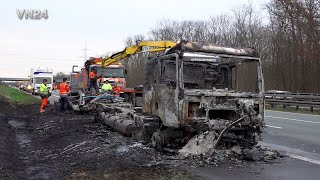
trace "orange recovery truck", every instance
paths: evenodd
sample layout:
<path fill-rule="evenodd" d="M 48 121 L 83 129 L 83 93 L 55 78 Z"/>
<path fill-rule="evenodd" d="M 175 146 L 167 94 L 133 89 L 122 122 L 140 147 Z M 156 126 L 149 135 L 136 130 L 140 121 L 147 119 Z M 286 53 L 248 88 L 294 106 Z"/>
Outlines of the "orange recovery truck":
<path fill-rule="evenodd" d="M 127 88 L 126 86 L 126 82 L 125 75 L 127 72 L 125 68 L 122 64 L 118 62 L 111 64 L 107 66 L 102 66 L 103 61 L 102 58 L 98 58 L 92 57 L 90 59 L 86 61 L 83 68 L 81 68 L 81 71 L 75 71 L 75 67 L 77 67 L 78 66 L 73 66 L 71 75 L 71 79 L 70 84 L 72 92 L 76 92 L 80 90 L 83 92 L 88 92 L 89 90 L 89 84 L 90 79 L 89 78 L 89 73 L 94 69 L 98 70 L 97 71 L 97 75 L 100 77 L 97 81 L 99 91 L 106 80 L 113 86 L 115 85 L 113 84 L 118 84 L 121 88 L 121 96 L 127 98 L 127 96 L 133 92 L 135 90 L 132 88 Z"/>

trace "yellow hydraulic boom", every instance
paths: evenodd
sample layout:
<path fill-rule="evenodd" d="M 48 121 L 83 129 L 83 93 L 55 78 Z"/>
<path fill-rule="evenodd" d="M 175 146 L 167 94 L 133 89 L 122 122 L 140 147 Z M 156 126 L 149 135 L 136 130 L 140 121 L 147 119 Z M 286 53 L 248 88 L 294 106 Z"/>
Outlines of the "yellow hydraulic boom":
<path fill-rule="evenodd" d="M 105 67 L 114 63 L 137 53 L 142 52 L 143 49 L 141 48 L 146 47 L 150 47 L 152 48 L 146 51 L 147 52 L 157 52 L 164 51 L 168 48 L 172 48 L 172 47 L 176 46 L 177 43 L 170 41 L 139 41 L 141 42 L 137 42 L 137 44 L 126 48 L 122 51 L 114 54 L 109 57 L 102 59 L 102 66 Z"/>

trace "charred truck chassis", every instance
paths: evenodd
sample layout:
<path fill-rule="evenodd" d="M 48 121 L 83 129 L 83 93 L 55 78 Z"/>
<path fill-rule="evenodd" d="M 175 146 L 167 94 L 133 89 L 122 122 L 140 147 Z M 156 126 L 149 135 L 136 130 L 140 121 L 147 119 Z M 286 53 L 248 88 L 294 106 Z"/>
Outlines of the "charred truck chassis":
<path fill-rule="evenodd" d="M 142 108 L 137 107 L 133 108 L 131 104 L 124 102 L 113 103 L 105 102 L 96 102 L 97 117 L 105 122 L 106 124 L 124 134 L 147 143 L 151 142 L 154 147 L 161 147 L 169 145 L 182 145 L 187 143 L 189 139 L 198 134 L 208 131 L 214 131 L 215 135 L 215 143 L 214 148 L 230 148 L 235 145 L 248 148 L 256 144 L 260 138 L 260 134 L 264 125 L 264 87 L 262 69 L 260 59 L 253 49 L 245 49 L 225 48 L 216 46 L 209 44 L 204 44 L 183 42 L 165 54 L 148 60 L 145 66 L 145 81 L 142 94 L 136 93 L 134 97 L 138 97 L 134 102 L 141 102 L 140 98 L 142 97 Z M 251 63 L 255 61 L 257 74 L 256 81 L 256 92 L 242 92 L 235 90 L 233 83 L 235 75 L 232 70 L 239 64 Z"/>

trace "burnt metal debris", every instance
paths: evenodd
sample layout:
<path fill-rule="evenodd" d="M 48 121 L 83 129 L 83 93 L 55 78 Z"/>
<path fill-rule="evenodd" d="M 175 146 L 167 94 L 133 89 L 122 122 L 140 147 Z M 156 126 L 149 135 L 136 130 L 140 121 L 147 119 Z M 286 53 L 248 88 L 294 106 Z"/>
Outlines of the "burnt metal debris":
<path fill-rule="evenodd" d="M 107 125 L 127 136 L 131 136 L 138 141 L 151 144 L 154 148 L 182 148 L 179 152 L 186 155 L 203 154 L 213 154 L 215 150 L 234 149 L 235 153 L 243 153 L 243 149 L 251 149 L 257 144 L 264 125 L 264 84 L 261 61 L 257 52 L 250 48 L 229 48 L 208 44 L 182 42 L 164 54 L 148 59 L 145 65 L 145 81 L 141 91 L 135 91 L 130 102 L 126 102 L 123 98 L 115 97 L 111 95 L 104 94 L 97 96 L 89 96 L 82 93 L 77 94 L 71 98 L 70 104 L 74 110 L 81 111 L 89 110 L 96 112 L 96 117 Z M 253 90 L 248 90 L 248 83 L 254 84 Z M 251 74 L 248 67 L 253 67 L 255 73 Z M 249 73 L 249 79 L 243 76 Z"/>

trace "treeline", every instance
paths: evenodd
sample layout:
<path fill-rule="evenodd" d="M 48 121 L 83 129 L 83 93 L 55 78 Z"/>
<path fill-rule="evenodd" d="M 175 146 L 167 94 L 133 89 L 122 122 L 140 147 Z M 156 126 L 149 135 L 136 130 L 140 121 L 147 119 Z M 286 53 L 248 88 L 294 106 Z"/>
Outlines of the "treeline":
<path fill-rule="evenodd" d="M 53 79 L 57 81 L 62 82 L 63 78 L 68 78 L 66 79 L 70 80 L 70 74 L 68 74 L 61 72 L 56 73 L 53 77 Z"/>
<path fill-rule="evenodd" d="M 127 46 L 134 44 L 138 40 L 170 40 L 177 41 L 181 39 L 191 41 L 209 42 L 220 45 L 235 47 L 253 47 L 259 51 L 263 62 L 265 82 L 267 90 L 271 89 L 286 90 L 294 92 L 320 92 L 320 0 L 271 0 L 265 7 L 269 13 L 268 21 L 262 18 L 259 10 L 255 10 L 250 3 L 232 11 L 231 15 L 222 15 L 211 17 L 206 20 L 198 21 L 178 21 L 167 19 L 162 20 L 149 32 L 148 36 L 140 35 L 127 38 L 126 43 Z M 143 65 L 149 54 L 140 54 L 124 61 L 124 63 L 128 67 L 128 84 L 132 86 L 142 84 L 144 79 L 143 70 Z"/>

